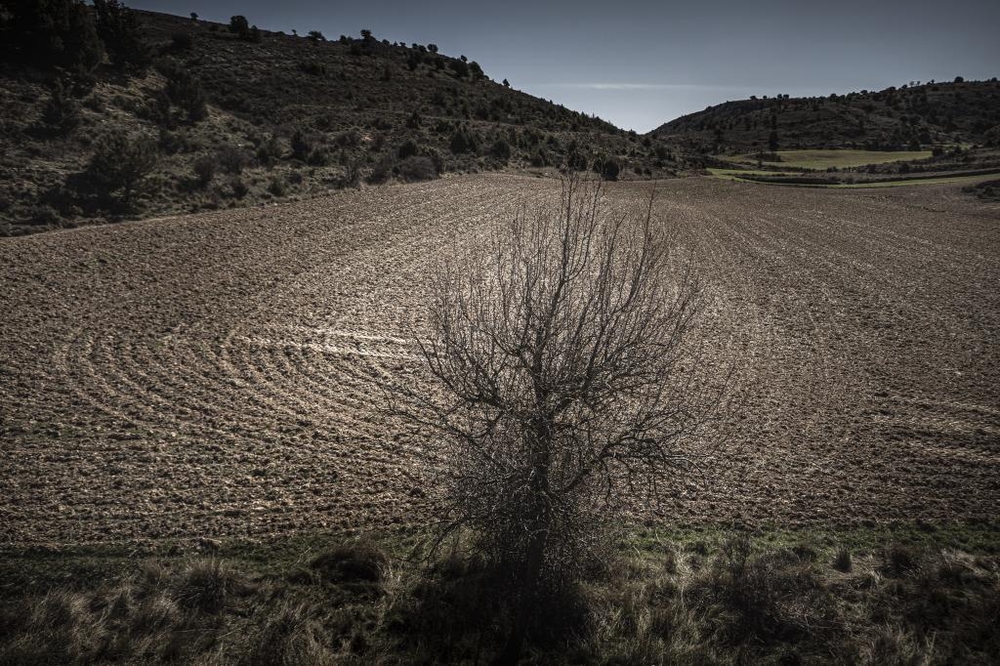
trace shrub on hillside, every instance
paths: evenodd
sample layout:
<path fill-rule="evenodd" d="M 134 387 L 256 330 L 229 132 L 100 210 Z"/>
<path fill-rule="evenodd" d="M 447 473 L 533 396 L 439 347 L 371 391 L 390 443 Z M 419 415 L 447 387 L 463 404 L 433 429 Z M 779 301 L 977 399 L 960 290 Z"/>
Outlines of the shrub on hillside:
<path fill-rule="evenodd" d="M 464 128 L 459 128 L 453 133 L 449 142 L 449 146 L 452 153 L 456 154 L 471 153 L 477 152 L 478 146 L 478 140 L 475 134 Z"/>
<path fill-rule="evenodd" d="M 273 166 L 282 156 L 283 152 L 280 142 L 276 136 L 271 136 L 265 140 L 260 140 L 257 146 L 255 155 L 257 160 L 263 165 L 269 168 Z"/>
<path fill-rule="evenodd" d="M 586 171 L 588 164 L 587 156 L 578 150 L 572 150 L 566 155 L 564 163 L 566 169 L 570 171 Z"/>
<path fill-rule="evenodd" d="M 42 121 L 45 127 L 54 133 L 61 134 L 67 134 L 79 125 L 81 116 L 79 103 L 67 93 L 62 82 L 57 80 L 50 96 L 42 110 Z"/>
<path fill-rule="evenodd" d="M 248 156 L 242 148 L 229 144 L 220 148 L 216 157 L 218 165 L 227 173 L 239 175 L 248 162 Z"/>
<path fill-rule="evenodd" d="M 155 167 L 158 159 L 156 143 L 148 137 L 141 135 L 130 136 L 120 133 L 112 133 L 102 138 L 84 171 L 75 181 L 74 185 L 79 195 L 104 209 L 119 211 L 131 209 L 136 195 L 142 190 L 145 180 Z"/>
<path fill-rule="evenodd" d="M 163 90 L 163 94 L 170 104 L 182 110 L 189 122 L 196 122 L 206 119 L 208 115 L 207 99 L 202 88 L 200 81 L 191 74 L 188 70 L 173 62 L 167 62 L 158 66 L 167 80 Z"/>
<path fill-rule="evenodd" d="M 609 181 L 617 181 L 620 174 L 621 166 L 617 159 L 611 157 L 606 158 L 598 158 L 594 164 L 594 171 L 600 175 L 602 179 Z"/>
<path fill-rule="evenodd" d="M 194 40 L 190 33 L 182 32 L 174 32 L 171 36 L 170 50 L 177 52 L 184 52 L 189 51 L 193 48 Z"/>
<path fill-rule="evenodd" d="M 213 179 L 218 168 L 218 162 L 214 156 L 204 155 L 195 160 L 192 168 L 196 179 L 197 184 L 201 187 L 206 187 Z"/>
<path fill-rule="evenodd" d="M 401 177 L 408 182 L 413 182 L 429 180 L 437 178 L 439 174 L 434 162 L 430 157 L 421 155 L 422 156 L 410 156 L 403 160 L 399 167 L 399 172 Z"/>
<path fill-rule="evenodd" d="M 392 174 L 392 162 L 388 157 L 384 157 L 376 163 L 366 180 L 370 184 L 382 184 L 387 182 L 390 178 Z"/>
<path fill-rule="evenodd" d="M 235 15 L 230 18 L 229 27 L 229 31 L 241 39 L 249 39 L 250 33 L 250 28 L 249 23 L 245 16 L 239 15 Z"/>
<path fill-rule="evenodd" d="M 417 155 L 419 151 L 417 144 L 411 139 L 407 139 L 398 149 L 398 157 L 404 160 L 410 157 Z"/>
<path fill-rule="evenodd" d="M 299 69 L 305 73 L 314 76 L 324 76 L 327 72 L 326 66 L 322 63 L 318 61 L 313 60 L 299 63 Z"/>
<path fill-rule="evenodd" d="M 292 159 L 296 159 L 304 162 L 307 161 L 313 149 L 313 139 L 305 133 L 302 129 L 296 129 L 291 139 Z"/>
<path fill-rule="evenodd" d="M 341 148 L 354 148 L 361 144 L 361 133 L 356 129 L 351 128 L 337 135 L 334 139 L 334 143 Z"/>
<path fill-rule="evenodd" d="M 496 159 L 504 163 L 508 162 L 511 156 L 511 149 L 509 144 L 504 138 L 498 138 L 492 145 L 490 149 L 490 154 Z"/>
<path fill-rule="evenodd" d="M 545 148 L 539 147 L 537 151 L 531 156 L 530 163 L 533 167 L 540 168 L 548 166 L 550 165 L 548 155 L 544 149 Z"/>
<path fill-rule="evenodd" d="M 452 60 L 449 64 L 456 78 L 467 78 L 469 75 L 469 67 L 466 62 L 459 60 Z"/>

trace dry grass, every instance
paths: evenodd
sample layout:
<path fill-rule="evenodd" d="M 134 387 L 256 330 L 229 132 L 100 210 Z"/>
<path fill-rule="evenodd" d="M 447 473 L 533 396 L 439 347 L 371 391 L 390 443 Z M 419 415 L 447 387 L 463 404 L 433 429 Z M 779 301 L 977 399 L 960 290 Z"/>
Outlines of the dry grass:
<path fill-rule="evenodd" d="M 973 551 L 942 545 L 972 537 L 950 532 L 940 538 L 875 532 L 868 536 L 706 532 L 699 538 L 684 536 L 633 539 L 621 545 L 578 587 L 549 596 L 530 633 L 526 659 L 533 663 L 688 664 L 721 663 L 991 664 L 1000 658 L 1000 638 L 994 624 L 1000 609 L 1000 560 L 996 553 L 995 532 L 982 532 Z M 103 576 L 68 587 L 54 571 L 37 570 L 24 597 L 0 599 L 0 664 L 173 662 L 212 665 L 371 663 L 464 663 L 488 661 L 501 647 L 509 622 L 499 573 L 468 557 L 461 540 L 426 561 L 406 559 L 413 542 L 382 534 L 379 543 L 347 539 L 324 548 L 321 555 L 286 544 L 266 557 L 228 545 L 211 559 L 147 558 L 109 580 Z M 834 567 L 842 538 L 850 539 L 854 565 L 848 573 Z M 310 578 L 299 575 L 302 561 L 324 573 Z"/>

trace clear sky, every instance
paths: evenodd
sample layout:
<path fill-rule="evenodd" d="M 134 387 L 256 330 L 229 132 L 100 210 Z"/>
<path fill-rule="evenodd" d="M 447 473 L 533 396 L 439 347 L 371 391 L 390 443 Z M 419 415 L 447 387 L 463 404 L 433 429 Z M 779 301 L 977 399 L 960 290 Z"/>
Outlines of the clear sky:
<path fill-rule="evenodd" d="M 442 53 L 478 61 L 489 76 L 498 82 L 507 77 L 513 87 L 642 133 L 676 117 L 728 100 L 785 93 L 795 97 L 883 88 L 918 80 L 987 79 L 1000 74 L 1000 0 L 794 0 L 722 0 L 678 2 L 619 0 L 560 2 L 513 0 L 487 3 L 463 2 L 281 0 L 125 0 L 128 6 L 187 16 L 193 10 L 203 19 L 227 22 L 232 14 L 241 14 L 263 29 L 306 32 L 320 29 L 328 39 L 369 29 L 381 40 L 438 44 Z"/>

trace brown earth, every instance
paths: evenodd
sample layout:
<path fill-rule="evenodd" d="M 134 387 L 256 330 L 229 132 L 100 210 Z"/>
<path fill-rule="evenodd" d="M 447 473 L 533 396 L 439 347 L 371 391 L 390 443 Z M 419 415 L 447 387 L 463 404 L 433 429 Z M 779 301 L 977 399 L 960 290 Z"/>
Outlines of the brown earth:
<path fill-rule="evenodd" d="M 374 373 L 418 373 L 411 336 L 422 331 L 427 275 L 436 258 L 459 249 L 478 230 L 526 202 L 559 195 L 555 181 L 493 174 L 342 193 L 306 202 L 0 239 L 0 541 L 7 545 L 263 536 L 317 528 L 335 529 L 426 521 L 433 442 L 384 418 Z M 970 198 L 954 186 L 923 186 L 880 191 L 841 191 L 759 186 L 708 179 L 661 182 L 657 210 L 678 225 L 680 241 L 706 283 L 706 309 L 698 333 L 724 366 L 735 362 L 734 394 L 744 399 L 739 418 L 715 461 L 665 486 L 660 502 L 635 508 L 638 518 L 675 524 L 733 520 L 778 525 L 841 524 L 898 520 L 993 520 L 1000 507 L 1000 205 Z M 649 184 L 615 184 L 608 191 L 612 200 L 644 198 Z"/>

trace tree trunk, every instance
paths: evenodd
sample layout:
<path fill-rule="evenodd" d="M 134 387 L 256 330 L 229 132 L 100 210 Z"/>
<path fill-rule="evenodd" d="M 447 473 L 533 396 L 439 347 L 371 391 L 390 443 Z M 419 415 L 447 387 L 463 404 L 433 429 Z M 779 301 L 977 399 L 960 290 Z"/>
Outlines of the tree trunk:
<path fill-rule="evenodd" d="M 538 589 L 540 581 L 545 549 L 548 533 L 547 520 L 540 520 L 538 525 L 531 538 L 528 545 L 523 573 L 519 582 L 519 593 L 512 628 L 505 645 L 495 662 L 499 665 L 516 664 L 519 659 L 521 652 L 538 598 Z"/>

